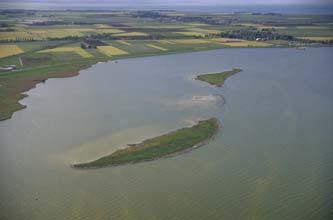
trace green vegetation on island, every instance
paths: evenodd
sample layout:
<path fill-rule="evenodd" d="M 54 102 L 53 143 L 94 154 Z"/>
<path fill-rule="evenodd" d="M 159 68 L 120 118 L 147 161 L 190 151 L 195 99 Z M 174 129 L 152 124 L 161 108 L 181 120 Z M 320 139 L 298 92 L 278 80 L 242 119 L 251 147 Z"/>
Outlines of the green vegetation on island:
<path fill-rule="evenodd" d="M 142 143 L 129 145 L 128 148 L 118 150 L 111 154 L 91 162 L 75 164 L 71 167 L 83 169 L 92 168 L 100 168 L 110 166 L 114 166 L 152 160 L 177 154 L 200 146 L 208 142 L 217 132 L 219 128 L 219 121 L 215 118 L 210 118 L 210 119 L 199 121 L 198 123 L 191 127 L 182 128 L 171 132 L 164 135 L 143 141 Z"/>
<path fill-rule="evenodd" d="M 231 70 L 218 73 L 214 73 L 198 75 L 195 79 L 206 82 L 212 85 L 219 87 L 223 86 L 224 83 L 226 79 L 233 75 L 238 73 L 242 71 L 243 70 L 236 68 L 234 68 Z"/>

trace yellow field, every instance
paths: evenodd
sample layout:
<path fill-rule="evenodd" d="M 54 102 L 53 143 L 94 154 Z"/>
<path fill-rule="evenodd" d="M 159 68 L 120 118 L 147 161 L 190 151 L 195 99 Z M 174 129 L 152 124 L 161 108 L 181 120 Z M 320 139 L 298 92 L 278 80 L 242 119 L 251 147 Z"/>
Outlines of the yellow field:
<path fill-rule="evenodd" d="M 38 51 L 38 53 L 42 53 L 59 52 L 72 52 L 77 54 L 84 58 L 88 58 L 93 56 L 92 55 L 83 49 L 79 47 L 60 47 L 58 48 L 48 49 L 40 51 Z"/>
<path fill-rule="evenodd" d="M 329 36 L 331 37 L 301 37 L 299 38 L 309 40 L 320 41 L 328 41 L 333 40 L 333 36 Z"/>
<path fill-rule="evenodd" d="M 252 41 L 248 41 L 244 40 L 244 41 L 235 42 L 231 42 L 221 43 L 224 45 L 232 47 L 266 47 L 271 46 L 271 44 L 263 42 Z"/>
<path fill-rule="evenodd" d="M 33 38 L 33 36 L 32 35 L 22 31 L 15 31 L 11 32 L 0 32 L 0 40 L 32 40 Z"/>
<path fill-rule="evenodd" d="M 201 44 L 212 43 L 208 41 L 203 39 L 180 39 L 178 40 L 172 40 L 172 42 L 180 44 Z"/>
<path fill-rule="evenodd" d="M 138 36 L 147 36 L 148 34 L 140 32 L 126 32 L 124 33 L 119 33 L 112 35 L 115 36 L 123 37 Z"/>
<path fill-rule="evenodd" d="M 95 24 L 96 28 L 101 29 L 105 29 L 114 28 L 112 26 L 105 24 L 96 24 L 96 26 Z"/>
<path fill-rule="evenodd" d="M 271 28 L 278 29 L 286 29 L 286 27 L 276 26 L 271 26 L 259 24 L 249 23 L 241 23 L 237 24 L 240 25 L 248 27 L 255 27 L 259 29 L 273 29 Z"/>
<path fill-rule="evenodd" d="M 202 33 L 209 34 L 217 34 L 222 32 L 219 30 L 215 30 L 211 29 L 210 31 L 210 29 L 196 28 L 191 28 L 187 29 L 188 31 L 201 33 L 204 34 Z"/>
<path fill-rule="evenodd" d="M 158 40 L 159 43 L 168 44 L 176 44 L 174 42 L 167 40 Z"/>
<path fill-rule="evenodd" d="M 186 23 L 186 25 L 191 26 L 210 26 L 207 24 L 201 23 L 197 23 L 194 22 L 190 23 Z"/>
<path fill-rule="evenodd" d="M 187 31 L 185 32 L 175 32 L 173 33 L 180 34 L 186 36 L 192 36 L 199 37 L 203 37 L 206 35 L 203 33 L 191 31 Z"/>
<path fill-rule="evenodd" d="M 132 44 L 130 43 L 122 40 L 118 40 L 116 41 L 125 45 L 130 46 Z"/>
<path fill-rule="evenodd" d="M 168 51 L 168 49 L 155 45 L 151 44 L 146 44 L 146 46 L 150 46 L 149 47 L 157 49 L 163 51 Z"/>
<path fill-rule="evenodd" d="M 211 41 L 221 43 L 226 43 L 237 42 L 244 41 L 244 40 L 229 38 L 212 38 Z"/>
<path fill-rule="evenodd" d="M 33 35 L 34 39 L 39 39 L 56 38 L 61 38 L 71 36 L 75 36 L 79 37 L 84 36 L 84 32 L 94 32 L 94 29 L 86 28 L 77 28 L 75 29 L 42 29 L 32 30 L 29 32 Z"/>
<path fill-rule="evenodd" d="M 98 46 L 97 49 L 102 53 L 106 55 L 111 57 L 112 56 L 121 55 L 125 55 L 129 53 L 125 51 L 112 46 Z"/>
<path fill-rule="evenodd" d="M 114 29 L 100 29 L 94 30 L 94 32 L 101 33 L 114 34 L 121 33 L 125 32 L 123 30 L 112 28 Z"/>
<path fill-rule="evenodd" d="M 26 30 L 26 31 L 23 29 L 19 31 L 7 32 L 0 32 L 0 40 L 44 40 L 50 38 L 62 38 L 66 37 L 73 36 L 81 37 L 89 33 L 99 33 L 116 34 L 123 33 L 124 31 L 114 28 L 95 28 L 97 29 L 91 28 L 63 28 L 45 29 L 42 28 L 38 29 L 34 29 Z M 135 36 L 139 35 L 137 31 L 135 35 Z"/>
<path fill-rule="evenodd" d="M 0 45 L 0 58 L 1 58 L 13 55 L 22 53 L 24 52 L 21 48 L 16 45 L 12 44 L 14 45 Z"/>

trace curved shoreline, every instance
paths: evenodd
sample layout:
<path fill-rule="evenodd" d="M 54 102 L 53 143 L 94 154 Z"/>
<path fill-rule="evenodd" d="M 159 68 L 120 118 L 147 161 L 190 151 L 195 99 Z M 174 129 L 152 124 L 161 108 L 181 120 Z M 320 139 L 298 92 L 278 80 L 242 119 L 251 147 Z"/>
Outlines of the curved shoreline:
<path fill-rule="evenodd" d="M 19 88 L 15 88 L 10 92 L 14 94 L 13 102 L 8 110 L 8 106 L 1 106 L 0 102 L 0 122 L 6 120 L 11 119 L 14 113 L 20 110 L 27 108 L 28 107 L 18 102 L 29 95 L 23 94 L 36 87 L 37 83 L 46 82 L 46 80 L 53 78 L 63 78 L 74 77 L 80 74 L 80 71 L 87 69 L 97 64 L 109 62 L 126 59 L 161 56 L 176 54 L 197 53 L 217 50 L 234 49 L 254 49 L 258 47 L 239 47 L 231 48 L 226 48 L 209 48 L 197 50 L 185 50 L 169 51 L 161 53 L 151 53 L 136 55 L 129 55 L 125 57 L 120 57 L 104 60 L 100 60 L 90 61 L 87 63 L 79 64 L 72 69 L 66 68 L 68 70 L 63 70 L 47 72 L 45 69 L 45 76 L 30 76 L 24 77 L 20 80 L 28 82 L 23 83 Z M 45 68 L 49 67 L 41 67 L 36 69 L 38 70 L 32 69 L 35 71 Z M 266 47 L 261 49 L 270 49 L 275 47 Z M 30 69 L 25 71 L 31 71 Z M 283 48 L 282 46 L 278 48 Z M 68 64 L 65 65 L 68 66 Z"/>
<path fill-rule="evenodd" d="M 13 103 L 10 107 L 10 109 L 6 111 L 6 107 L 2 107 L 5 109 L 2 111 L 0 105 L 0 122 L 12 118 L 14 113 L 23 109 L 27 108 L 27 106 L 23 104 L 20 103 L 21 100 L 25 98 L 29 97 L 29 95 L 24 93 L 28 92 L 33 89 L 36 88 L 37 84 L 41 83 L 45 83 L 49 79 L 64 78 L 68 78 L 78 76 L 82 70 L 89 68 L 97 63 L 93 63 L 95 64 L 85 64 L 81 66 L 79 67 L 81 68 L 74 68 L 73 70 L 63 71 L 55 71 L 50 73 L 46 73 L 45 76 L 39 76 L 35 77 L 31 76 L 24 77 L 21 79 L 21 83 L 18 88 L 14 87 L 10 94 L 14 96 L 12 99 L 13 99 Z"/>
<path fill-rule="evenodd" d="M 168 135 L 170 135 L 174 134 L 183 128 L 173 131 L 170 132 L 166 134 L 149 139 L 145 140 L 140 143 L 136 144 L 131 144 L 127 145 L 130 147 L 123 149 L 114 152 L 109 155 L 105 156 L 93 161 L 83 163 L 71 164 L 70 167 L 74 169 L 82 170 L 91 169 L 95 169 L 125 165 L 133 164 L 157 160 L 163 158 L 167 158 L 172 157 L 186 153 L 199 148 L 207 144 L 215 138 L 218 133 L 220 129 L 221 125 L 219 120 L 215 118 L 211 118 L 203 121 L 200 121 L 195 125 L 189 128 L 188 129 L 192 128 L 200 123 L 210 121 L 212 124 L 214 128 L 213 132 L 206 137 L 206 138 L 195 144 L 189 147 L 170 153 L 149 158 L 142 159 L 123 162 L 115 163 L 111 163 L 106 165 L 98 166 L 90 166 L 89 163 L 93 163 L 101 159 L 101 158 L 105 158 L 112 155 L 117 152 L 127 150 L 131 148 L 144 148 L 144 146 L 145 142 L 151 140 L 164 137 Z"/>

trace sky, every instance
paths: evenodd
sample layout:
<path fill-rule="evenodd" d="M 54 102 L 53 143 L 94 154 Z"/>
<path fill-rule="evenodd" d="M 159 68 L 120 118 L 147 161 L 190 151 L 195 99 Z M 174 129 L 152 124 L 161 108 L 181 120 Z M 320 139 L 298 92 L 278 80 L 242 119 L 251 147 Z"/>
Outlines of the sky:
<path fill-rule="evenodd" d="M 32 3 L 30 2 L 49 3 L 62 3 L 66 4 L 66 3 L 70 4 L 75 3 L 91 3 L 98 4 L 107 3 L 119 5 L 237 5 L 241 4 L 241 5 L 264 4 L 305 4 L 332 4 L 332 0 L 94 0 L 96 1 L 90 0 L 9 0 L 11 1 L 5 0 L 0 0 L 0 2 L 27 2 Z"/>

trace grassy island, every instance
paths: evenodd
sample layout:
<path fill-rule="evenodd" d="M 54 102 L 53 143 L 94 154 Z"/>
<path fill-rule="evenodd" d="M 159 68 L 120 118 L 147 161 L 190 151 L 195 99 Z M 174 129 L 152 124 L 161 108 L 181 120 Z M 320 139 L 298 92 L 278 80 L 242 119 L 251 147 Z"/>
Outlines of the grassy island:
<path fill-rule="evenodd" d="M 196 78 L 198 80 L 203 81 L 215 86 L 219 87 L 223 86 L 224 83 L 226 79 L 233 75 L 238 73 L 242 71 L 243 70 L 236 68 L 234 68 L 231 70 L 218 73 L 214 73 L 198 75 Z"/>
<path fill-rule="evenodd" d="M 145 161 L 153 160 L 164 157 L 174 155 L 178 153 L 186 151 L 202 145 L 209 141 L 217 132 L 219 128 L 219 124 L 217 118 L 209 118 L 211 119 L 200 121 L 191 127 L 182 128 L 160 136 L 145 140 L 142 143 L 129 145 L 128 148 L 118 150 L 111 154 L 91 162 L 75 164 L 71 167 L 84 169 L 91 168 L 100 168 L 110 166 L 114 166 Z"/>

